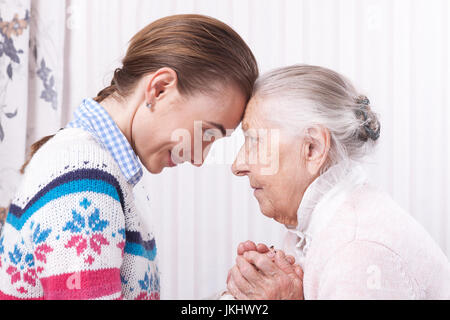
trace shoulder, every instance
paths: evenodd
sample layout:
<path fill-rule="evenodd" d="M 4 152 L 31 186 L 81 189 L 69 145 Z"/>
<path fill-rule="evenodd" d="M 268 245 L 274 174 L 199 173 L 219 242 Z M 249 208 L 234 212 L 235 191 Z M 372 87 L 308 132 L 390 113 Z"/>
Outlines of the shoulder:
<path fill-rule="evenodd" d="M 363 245 L 390 248 L 384 239 L 385 235 L 380 234 L 383 238 L 377 236 L 379 230 L 378 225 L 380 216 L 373 215 L 371 211 L 373 210 L 371 202 L 378 201 L 381 194 L 365 184 L 351 191 L 337 208 L 325 226 L 317 232 L 312 241 L 307 257 L 309 264 L 321 269 L 330 261 L 345 254 L 349 254 L 350 249 L 354 249 L 353 254 L 353 258 L 349 260 L 349 263 L 355 263 L 359 260 L 357 248 Z"/>
<path fill-rule="evenodd" d="M 404 210 L 385 192 L 380 189 L 369 184 L 364 184 L 352 191 L 336 210 L 329 222 L 322 230 L 318 236 L 322 241 L 326 238 L 332 237 L 334 241 L 340 245 L 356 240 L 379 243 L 401 254 L 406 245 L 408 247 L 419 245 L 419 242 L 427 242 L 430 240 L 428 234 L 420 224 L 409 214 Z"/>
<path fill-rule="evenodd" d="M 74 169 L 90 163 L 114 173 L 120 171 L 117 165 L 110 165 L 115 163 L 113 158 L 107 150 L 102 145 L 98 143 L 90 133 L 78 128 L 69 128 L 58 132 L 55 136 L 42 146 L 36 153 L 31 160 L 26 172 L 28 175 L 28 171 L 38 171 L 35 169 L 43 164 L 51 170 L 57 170 L 61 168 Z"/>
<path fill-rule="evenodd" d="M 37 193 L 47 186 L 50 187 L 71 181 L 84 181 L 93 179 L 110 184 L 116 189 L 124 191 L 129 187 L 121 172 L 119 167 L 109 152 L 104 148 L 93 138 L 91 134 L 81 129 L 64 129 L 58 133 L 38 150 L 31 160 L 26 170 L 20 187 L 18 191 L 18 196 L 26 199 Z"/>
<path fill-rule="evenodd" d="M 49 225 L 55 222 L 62 223 L 58 217 L 72 218 L 75 211 L 83 207 L 100 212 L 102 216 L 112 216 L 121 224 L 126 204 L 132 194 L 129 186 L 111 155 L 104 149 L 87 133 L 78 129 L 68 129 L 59 133 L 49 141 L 35 154 L 28 167 L 10 208 L 9 222 L 19 230 L 28 222 L 46 220 Z M 116 217 L 117 213 L 122 213 L 120 217 Z"/>
<path fill-rule="evenodd" d="M 424 266 L 430 262 L 434 265 L 446 264 L 448 260 L 437 243 L 423 226 L 409 213 L 398 205 L 389 194 L 373 186 L 368 185 L 358 191 L 353 198 L 348 201 L 347 207 L 352 208 L 356 221 L 355 226 L 355 240 L 365 241 L 371 243 L 377 243 L 389 249 L 394 252 L 406 262 L 416 266 Z"/>
<path fill-rule="evenodd" d="M 396 203 L 388 194 L 377 188 L 370 185 L 364 185 L 349 196 L 336 213 L 333 219 L 318 237 L 313 240 L 317 243 L 312 247 L 310 261 L 316 266 L 328 270 L 329 275 L 335 272 L 349 272 L 363 279 L 368 279 L 372 273 L 380 272 L 384 275 L 393 277 L 390 281 L 397 282 L 416 295 L 424 295 L 417 289 L 436 286 L 437 282 L 433 275 L 438 272 L 446 278 L 450 277 L 448 260 L 437 244 L 419 223 Z"/>

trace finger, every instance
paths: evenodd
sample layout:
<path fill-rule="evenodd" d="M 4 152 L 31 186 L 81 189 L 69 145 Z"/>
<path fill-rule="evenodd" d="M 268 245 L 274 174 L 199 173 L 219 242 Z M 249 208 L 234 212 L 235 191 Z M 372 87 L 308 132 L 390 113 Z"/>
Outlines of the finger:
<path fill-rule="evenodd" d="M 240 255 L 241 255 L 245 252 L 245 248 L 244 243 L 239 243 L 237 250 L 237 254 Z"/>
<path fill-rule="evenodd" d="M 238 268 L 241 274 L 249 283 L 251 286 L 253 283 L 257 283 L 261 281 L 261 276 L 260 274 L 253 265 L 248 262 L 245 258 L 238 256 L 236 259 L 236 265 Z"/>
<path fill-rule="evenodd" d="M 270 250 L 269 249 L 265 244 L 259 243 L 257 246 L 257 251 L 260 253 L 266 253 Z"/>
<path fill-rule="evenodd" d="M 257 252 L 254 251 L 244 252 L 244 257 L 248 262 L 252 264 L 260 271 L 265 275 L 267 275 L 271 276 L 275 273 L 276 273 L 278 269 L 272 260 L 265 254 L 261 254 Z"/>
<path fill-rule="evenodd" d="M 234 279 L 232 275 L 231 275 L 230 279 L 227 284 L 227 289 L 230 293 L 232 295 L 237 299 L 240 300 L 246 300 L 248 299 L 237 287 Z"/>
<path fill-rule="evenodd" d="M 291 255 L 286 255 L 286 257 L 285 257 L 287 261 L 291 264 L 294 264 L 295 262 L 295 258 Z"/>
<path fill-rule="evenodd" d="M 303 270 L 299 265 L 295 265 L 294 268 L 295 272 L 297 275 L 298 276 L 303 280 L 303 276 L 304 276 Z"/>
<path fill-rule="evenodd" d="M 245 294 L 250 292 L 252 288 L 252 287 L 248 281 L 243 277 L 238 267 L 235 265 L 231 270 L 231 277 L 229 278 L 233 278 L 233 280 L 236 286 L 239 290 L 240 291 Z"/>
<path fill-rule="evenodd" d="M 288 261 L 291 265 L 295 263 L 295 258 L 291 255 L 285 255 L 284 251 L 282 250 L 276 250 L 274 255 L 275 257 L 275 254 L 279 252 L 282 257 Z"/>
<path fill-rule="evenodd" d="M 282 258 L 285 259 L 285 255 L 284 251 L 280 250 L 276 250 L 276 254 Z"/>
<path fill-rule="evenodd" d="M 295 270 L 291 263 L 287 260 L 283 251 L 277 251 L 274 261 L 275 263 L 284 273 L 289 274 L 295 273 Z"/>
<path fill-rule="evenodd" d="M 244 244 L 245 250 L 248 251 L 256 251 L 257 249 L 256 245 L 253 241 L 247 240 Z"/>
<path fill-rule="evenodd" d="M 244 252 L 249 251 L 256 251 L 257 249 L 256 244 L 253 242 L 249 240 L 248 240 L 244 242 L 241 242 L 238 246 L 237 252 L 239 256 L 240 255 L 244 254 Z"/>
<path fill-rule="evenodd" d="M 234 283 L 232 278 L 229 279 L 231 280 L 227 282 L 227 291 L 236 299 L 240 300 L 242 294 L 236 287 Z"/>

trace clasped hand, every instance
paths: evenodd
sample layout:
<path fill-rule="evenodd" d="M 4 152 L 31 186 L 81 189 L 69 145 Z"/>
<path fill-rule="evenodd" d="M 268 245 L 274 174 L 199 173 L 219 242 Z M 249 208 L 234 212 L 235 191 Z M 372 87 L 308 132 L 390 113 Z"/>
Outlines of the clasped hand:
<path fill-rule="evenodd" d="M 230 269 L 227 279 L 227 285 L 228 293 L 240 300 L 299 300 L 303 299 L 303 272 L 300 266 L 295 264 L 295 258 L 289 255 L 285 255 L 283 251 L 270 249 L 264 244 L 255 245 L 252 241 L 247 241 L 239 244 L 237 251 L 236 264 Z"/>

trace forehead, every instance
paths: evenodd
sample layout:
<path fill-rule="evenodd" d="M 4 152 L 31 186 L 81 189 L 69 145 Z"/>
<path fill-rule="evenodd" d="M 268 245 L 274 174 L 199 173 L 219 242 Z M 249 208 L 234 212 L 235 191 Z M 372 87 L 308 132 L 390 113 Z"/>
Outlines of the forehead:
<path fill-rule="evenodd" d="M 246 102 L 245 96 L 232 87 L 228 86 L 218 93 L 207 94 L 203 93 L 191 96 L 189 103 L 193 108 L 190 108 L 188 117 L 194 118 L 198 120 L 208 121 L 218 123 L 222 125 L 226 128 L 234 128 L 238 125 L 242 118 Z"/>
<path fill-rule="evenodd" d="M 253 97 L 249 102 L 246 109 L 244 117 L 242 123 L 242 128 L 245 132 L 250 129 L 259 128 L 264 126 L 268 124 L 267 114 L 267 106 L 266 106 L 268 102 L 263 100 L 260 98 Z"/>

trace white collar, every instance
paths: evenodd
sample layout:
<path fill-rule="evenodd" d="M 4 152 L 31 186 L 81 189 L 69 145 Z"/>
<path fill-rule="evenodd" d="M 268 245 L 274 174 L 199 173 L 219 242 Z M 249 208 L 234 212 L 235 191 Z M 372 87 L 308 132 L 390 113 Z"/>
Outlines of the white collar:
<path fill-rule="evenodd" d="M 331 218 L 339 204 L 345 200 L 348 191 L 352 189 L 357 185 L 361 184 L 367 181 L 367 177 L 364 171 L 359 164 L 351 161 L 346 161 L 337 164 L 331 167 L 312 182 L 307 189 L 304 194 L 297 212 L 297 216 L 298 222 L 297 226 L 286 226 L 289 232 L 296 234 L 299 239 L 296 245 L 297 254 L 303 257 L 306 253 L 313 237 L 320 229 L 324 227 Z M 324 210 L 319 209 L 326 204 L 327 208 Z"/>

